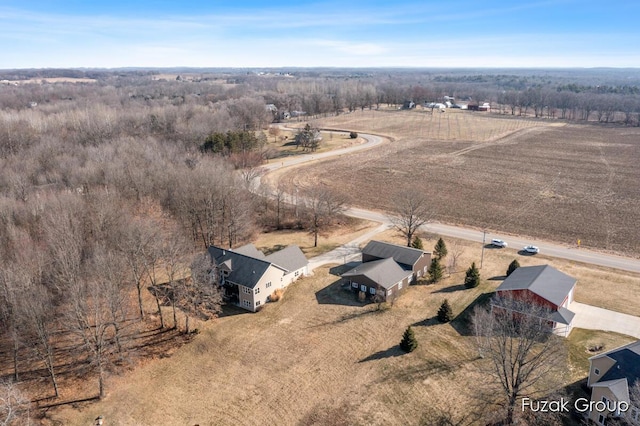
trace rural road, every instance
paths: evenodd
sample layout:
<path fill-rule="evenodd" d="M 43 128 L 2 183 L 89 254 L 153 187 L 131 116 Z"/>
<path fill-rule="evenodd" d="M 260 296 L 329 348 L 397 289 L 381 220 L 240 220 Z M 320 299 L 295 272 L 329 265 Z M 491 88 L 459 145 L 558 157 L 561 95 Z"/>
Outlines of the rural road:
<path fill-rule="evenodd" d="M 573 261 L 632 272 L 640 273 L 640 259 L 618 256 L 551 242 L 541 241 L 514 236 L 509 236 L 491 233 L 484 234 L 482 230 L 433 222 L 425 225 L 422 229 L 427 232 L 481 243 L 490 242 L 492 238 L 499 238 L 507 242 L 510 249 L 519 249 L 530 244 L 538 246 L 541 254 L 552 257 L 561 258 Z M 317 154 L 307 154 L 272 163 L 264 166 L 267 172 L 298 166 L 302 164 L 314 162 L 348 154 L 377 146 L 383 143 L 384 139 L 379 136 L 362 133 L 358 135 L 367 141 L 358 145 Z M 391 226 L 391 222 L 385 213 L 352 207 L 347 209 L 345 213 L 349 216 L 378 222 L 387 227 Z"/>

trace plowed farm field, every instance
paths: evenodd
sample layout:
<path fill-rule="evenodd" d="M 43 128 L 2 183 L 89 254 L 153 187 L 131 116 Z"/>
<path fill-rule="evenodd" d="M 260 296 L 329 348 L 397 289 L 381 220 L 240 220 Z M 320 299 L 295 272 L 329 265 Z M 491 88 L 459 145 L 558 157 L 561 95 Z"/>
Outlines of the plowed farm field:
<path fill-rule="evenodd" d="M 281 178 L 295 185 L 325 184 L 349 195 L 352 205 L 386 211 L 392 210 L 392 194 L 402 192 L 421 194 L 429 200 L 435 219 L 446 223 L 472 226 L 505 234 L 528 236 L 574 245 L 579 238 L 583 246 L 638 256 L 640 251 L 640 128 L 567 124 L 551 120 L 536 120 L 451 110 L 446 113 L 427 113 L 423 111 L 401 111 L 389 112 L 367 111 L 320 120 L 315 125 L 331 128 L 340 128 L 389 136 L 392 141 L 376 148 L 288 172 Z"/>

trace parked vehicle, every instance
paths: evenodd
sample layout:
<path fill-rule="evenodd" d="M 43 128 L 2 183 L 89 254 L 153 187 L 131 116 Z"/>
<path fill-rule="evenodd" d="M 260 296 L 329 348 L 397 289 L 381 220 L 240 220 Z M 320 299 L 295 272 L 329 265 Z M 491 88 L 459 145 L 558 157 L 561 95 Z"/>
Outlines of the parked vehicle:
<path fill-rule="evenodd" d="M 539 252 L 539 248 L 536 246 L 530 245 L 523 247 L 523 251 L 527 253 L 534 254 L 540 253 Z"/>

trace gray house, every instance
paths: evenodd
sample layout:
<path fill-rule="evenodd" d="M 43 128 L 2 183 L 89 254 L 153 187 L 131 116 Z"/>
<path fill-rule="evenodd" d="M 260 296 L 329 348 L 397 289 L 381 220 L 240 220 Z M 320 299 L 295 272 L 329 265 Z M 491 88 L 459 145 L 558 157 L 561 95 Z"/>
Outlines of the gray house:
<path fill-rule="evenodd" d="M 218 268 L 219 274 L 219 284 L 225 288 L 225 301 L 254 312 L 262 305 L 269 301 L 275 290 L 284 288 L 299 278 L 308 274 L 308 261 L 298 246 L 289 246 L 284 249 L 266 256 L 251 243 L 234 250 L 226 249 L 214 246 L 209 247 L 208 252 Z"/>
<path fill-rule="evenodd" d="M 365 263 L 382 259 L 391 258 L 403 269 L 412 273 L 411 283 L 415 282 L 420 277 L 425 275 L 431 261 L 431 254 L 422 250 L 395 244 L 375 240 L 371 240 L 362 250 L 362 262 Z"/>
<path fill-rule="evenodd" d="M 362 292 L 372 298 L 378 295 L 384 301 L 397 297 L 401 290 L 410 284 L 412 277 L 412 272 L 404 269 L 391 258 L 376 260 L 364 263 L 341 275 L 348 282 L 354 292 Z"/>

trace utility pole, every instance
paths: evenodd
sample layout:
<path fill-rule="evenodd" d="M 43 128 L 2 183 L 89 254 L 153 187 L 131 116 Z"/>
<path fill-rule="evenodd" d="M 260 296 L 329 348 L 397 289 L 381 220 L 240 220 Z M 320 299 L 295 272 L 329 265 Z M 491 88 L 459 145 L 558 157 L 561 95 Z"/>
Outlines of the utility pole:
<path fill-rule="evenodd" d="M 488 231 L 484 230 L 483 231 L 482 249 L 481 256 L 481 260 L 480 269 L 482 269 L 484 254 L 485 247 L 486 233 Z"/>

